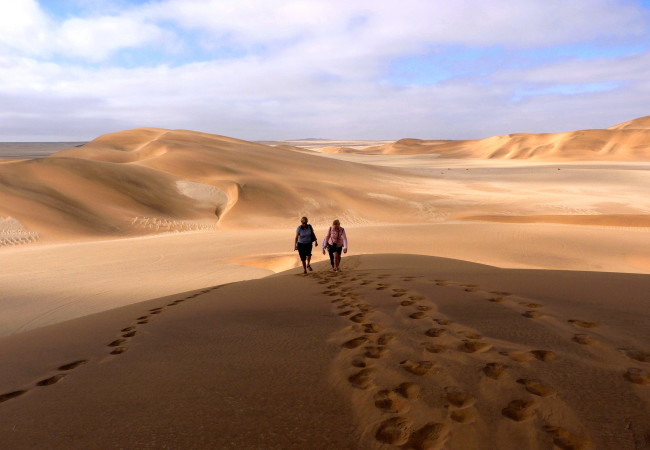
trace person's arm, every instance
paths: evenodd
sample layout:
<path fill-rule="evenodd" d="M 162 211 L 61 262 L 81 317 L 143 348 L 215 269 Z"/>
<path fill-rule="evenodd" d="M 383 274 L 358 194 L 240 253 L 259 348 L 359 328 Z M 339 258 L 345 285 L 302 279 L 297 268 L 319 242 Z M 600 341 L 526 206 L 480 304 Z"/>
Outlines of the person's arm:
<path fill-rule="evenodd" d="M 348 247 L 348 243 L 346 233 L 344 228 L 342 231 L 343 248 L 343 252 L 346 253 L 347 253 Z"/>

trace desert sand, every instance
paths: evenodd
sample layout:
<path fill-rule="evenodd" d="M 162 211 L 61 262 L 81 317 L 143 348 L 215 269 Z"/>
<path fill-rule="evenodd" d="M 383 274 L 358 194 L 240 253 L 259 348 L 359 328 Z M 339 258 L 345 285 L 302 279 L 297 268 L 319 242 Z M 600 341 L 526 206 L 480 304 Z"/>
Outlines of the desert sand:
<path fill-rule="evenodd" d="M 473 141 L 290 141 L 257 143 L 191 131 L 144 128 L 109 134 L 43 158 L 16 158 L 0 163 L 0 287 L 0 359 L 4 368 L 0 377 L 0 448 L 389 448 L 510 449 L 647 448 L 650 444 L 650 169 L 650 120 L 647 116 L 606 129 L 542 135 L 512 135 Z M 314 271 L 304 276 L 293 248 L 294 231 L 302 214 L 308 216 L 320 241 L 334 217 L 341 220 L 351 242 L 340 273 L 332 273 L 323 254 L 314 252 Z"/>

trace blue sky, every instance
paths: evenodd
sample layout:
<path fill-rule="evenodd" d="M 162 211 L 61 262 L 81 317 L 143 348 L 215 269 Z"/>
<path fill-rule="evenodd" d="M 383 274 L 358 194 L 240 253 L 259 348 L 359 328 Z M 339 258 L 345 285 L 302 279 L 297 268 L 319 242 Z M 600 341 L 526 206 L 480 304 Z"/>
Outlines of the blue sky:
<path fill-rule="evenodd" d="M 108 132 L 143 126 L 190 129 L 253 140 L 310 137 L 350 139 L 464 139 L 516 132 L 547 132 L 606 127 L 650 113 L 650 0 L 457 0 L 453 2 L 438 0 L 290 0 L 279 2 L 260 0 L 14 0 L 0 7 L 0 141 L 87 140 Z"/>

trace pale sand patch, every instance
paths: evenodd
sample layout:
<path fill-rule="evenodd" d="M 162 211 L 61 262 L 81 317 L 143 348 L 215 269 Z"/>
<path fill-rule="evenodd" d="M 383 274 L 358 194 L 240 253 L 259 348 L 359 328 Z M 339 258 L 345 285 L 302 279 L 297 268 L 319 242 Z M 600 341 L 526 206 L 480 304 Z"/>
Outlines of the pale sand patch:
<path fill-rule="evenodd" d="M 385 441 L 419 447 L 477 448 L 486 441 L 504 450 L 553 446 L 632 449 L 644 447 L 650 414 L 645 364 L 627 355 L 646 353 L 650 340 L 646 296 L 650 275 L 536 270 L 502 269 L 450 259 L 408 255 L 347 256 L 344 273 L 332 274 L 323 261 L 306 277 L 297 269 L 262 279 L 198 290 L 128 306 L 0 339 L 2 363 L 13 370 L 0 373 L 0 432 L 6 447 L 20 449 L 47 444 L 48 448 L 135 448 L 165 446 L 176 448 L 381 448 Z M 509 298 L 539 304 L 548 317 L 534 322 L 521 316 L 523 304 L 487 302 L 491 291 L 510 292 Z M 417 305 L 428 306 L 433 319 L 446 321 L 448 332 L 437 339 L 424 334 L 433 324 L 407 318 Z M 583 332 L 597 335 L 598 343 L 588 347 L 572 341 L 576 329 L 569 319 L 600 324 Z M 551 360 L 512 361 L 504 352 L 552 351 L 557 357 Z M 352 310 L 365 311 L 366 323 L 357 324 L 338 315 L 338 298 L 347 299 Z M 470 335 L 494 347 L 486 352 L 467 353 L 456 349 Z M 435 354 L 423 351 L 422 343 L 446 339 L 447 351 Z M 435 369 L 423 375 L 402 369 L 429 360 Z M 414 305 L 399 307 L 400 298 L 391 297 L 396 288 L 417 299 Z M 508 366 L 496 380 L 483 371 L 487 364 Z M 386 349 L 378 357 L 363 357 L 366 347 Z M 379 283 L 391 285 L 391 290 L 375 290 Z M 468 283 L 477 287 L 474 292 L 463 290 Z M 449 280 L 446 286 L 435 284 L 435 279 Z M 359 346 L 347 344 L 363 335 Z M 390 430 L 388 418 L 397 417 Z"/>

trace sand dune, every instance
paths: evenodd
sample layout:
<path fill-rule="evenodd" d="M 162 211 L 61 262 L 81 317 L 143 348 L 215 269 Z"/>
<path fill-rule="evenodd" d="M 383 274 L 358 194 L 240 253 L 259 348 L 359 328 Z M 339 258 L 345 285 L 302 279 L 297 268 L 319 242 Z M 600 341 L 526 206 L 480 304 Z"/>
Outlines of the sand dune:
<path fill-rule="evenodd" d="M 434 154 L 442 158 L 516 159 L 540 161 L 584 161 L 588 160 L 613 161 L 650 161 L 650 115 L 605 129 L 582 130 L 573 132 L 536 134 L 528 133 L 517 133 L 476 140 L 465 140 L 457 141 L 405 139 L 379 146 L 373 146 L 360 150 L 347 147 L 330 147 L 322 151 L 332 153 L 352 153 L 359 152 L 371 154 Z"/>
<path fill-rule="evenodd" d="M 308 215 L 314 223 L 324 224 L 337 214 L 348 224 L 437 222 L 453 216 L 454 220 L 471 215 L 516 215 L 515 211 L 480 207 L 484 193 L 477 192 L 470 212 L 463 203 L 453 207 L 439 200 L 455 190 L 458 182 L 440 183 L 438 175 L 451 175 L 444 162 L 427 161 L 426 172 L 415 158 L 409 166 L 376 165 L 369 160 L 337 158 L 336 154 L 365 153 L 382 153 L 396 156 L 433 154 L 447 158 L 479 158 L 486 161 L 506 159 L 555 160 L 603 159 L 609 161 L 648 161 L 648 118 L 641 118 L 608 129 L 544 135 L 522 134 L 499 136 L 478 141 L 422 141 L 407 139 L 379 146 L 357 145 L 347 141 L 345 148 L 327 146 L 337 141 L 293 142 L 320 149 L 320 153 L 288 145 L 271 146 L 192 131 L 142 128 L 103 135 L 83 146 L 64 150 L 42 159 L 15 161 L 0 165 L 0 217 L 16 220 L 29 232 L 45 242 L 69 239 L 80 239 L 246 227 L 290 226 L 298 215 Z M 599 214 L 644 214 L 646 210 L 629 207 L 627 211 L 603 210 Z M 521 216 L 533 213 L 544 215 L 545 211 L 519 211 Z M 465 183 L 463 197 L 474 187 Z M 475 171 L 468 180 L 477 180 Z"/>
<path fill-rule="evenodd" d="M 257 143 L 192 131 L 143 128 L 109 134 L 41 159 L 15 159 L 0 163 L 0 364 L 9 369 L 0 372 L 0 448 L 360 448 L 637 449 L 649 446 L 650 373 L 647 295 L 650 290 L 650 187 L 648 156 L 648 116 L 605 129 L 541 135 L 518 134 L 473 141 L 296 141 Z M 294 230 L 301 215 L 309 216 L 320 240 L 334 217 L 341 219 L 351 243 L 340 274 L 329 272 L 325 255 L 314 253 L 314 271 L 305 276 L 290 268 L 300 264 L 293 249 Z"/>
<path fill-rule="evenodd" d="M 349 212 L 346 217 L 348 223 L 383 219 L 386 202 L 378 197 L 369 196 L 368 191 L 384 195 L 395 192 L 392 185 L 399 185 L 399 177 L 394 170 L 323 158 L 316 154 L 289 147 L 271 147 L 235 139 L 195 132 L 144 128 L 105 135 L 81 147 L 62 151 L 43 159 L 23 161 L 0 166 L 0 216 L 14 218 L 46 240 L 60 239 L 71 236 L 114 237 L 150 233 L 236 227 L 258 227 L 262 223 L 286 225 L 295 221 L 296 211 L 310 214 L 315 222 L 323 222 L 342 211 L 340 205 L 345 205 Z M 418 210 L 405 201 L 403 205 L 391 205 L 406 217 Z M 357 185 L 348 181 L 351 174 L 361 182 Z M 250 219 L 252 212 L 256 218 L 253 224 Z"/>
<path fill-rule="evenodd" d="M 86 448 L 100 443 L 103 448 L 490 448 L 612 448 L 629 449 L 646 447 L 650 411 L 647 292 L 649 276 L 558 271 L 506 270 L 449 259 L 399 255 L 347 257 L 343 274 L 323 273 L 321 265 L 309 276 L 287 273 L 266 279 L 196 290 L 0 339 L 0 352 L 11 370 L 0 376 L 0 426 L 4 447 L 22 449 L 48 442 L 48 448 Z M 625 292 L 614 305 L 610 296 Z"/>

